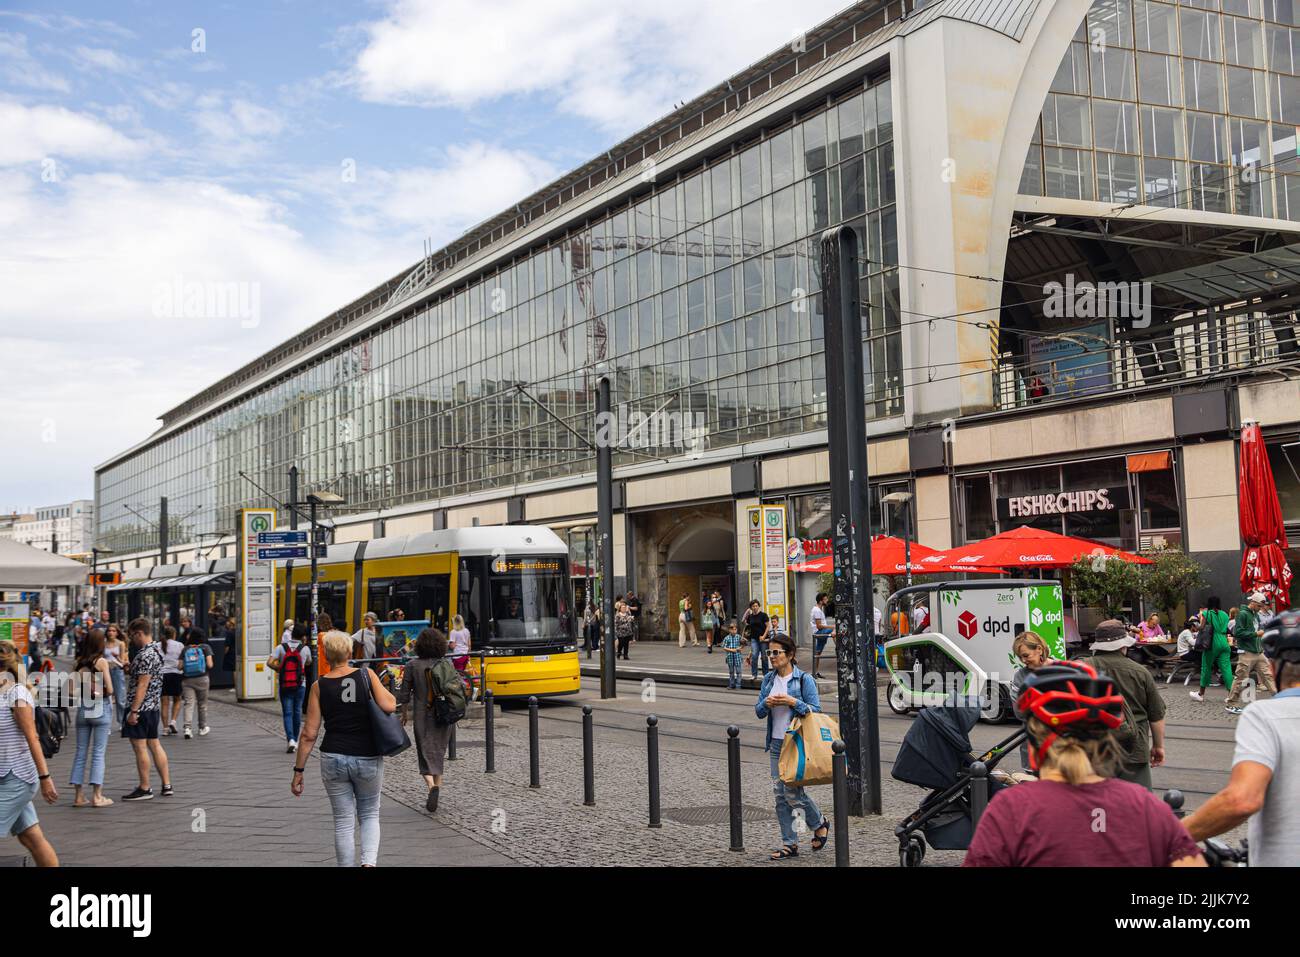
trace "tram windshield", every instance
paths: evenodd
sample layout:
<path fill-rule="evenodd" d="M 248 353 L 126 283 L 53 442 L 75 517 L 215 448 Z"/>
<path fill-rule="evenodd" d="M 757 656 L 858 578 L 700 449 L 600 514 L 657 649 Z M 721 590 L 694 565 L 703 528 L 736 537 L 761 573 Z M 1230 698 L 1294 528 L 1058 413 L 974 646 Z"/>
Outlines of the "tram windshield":
<path fill-rule="evenodd" d="M 538 642 L 573 639 L 572 603 L 566 558 L 562 556 L 507 556 L 493 559 L 490 563 L 489 578 L 489 598 L 494 640 L 506 642 Z"/>

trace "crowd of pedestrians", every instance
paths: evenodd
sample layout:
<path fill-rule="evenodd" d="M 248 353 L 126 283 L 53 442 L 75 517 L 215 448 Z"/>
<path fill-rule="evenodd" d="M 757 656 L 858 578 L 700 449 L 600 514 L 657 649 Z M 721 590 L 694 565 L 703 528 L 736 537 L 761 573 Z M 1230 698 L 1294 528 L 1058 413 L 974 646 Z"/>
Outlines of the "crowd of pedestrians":
<path fill-rule="evenodd" d="M 1016 636 L 1007 650 L 1021 665 L 1010 682 L 1014 710 L 1029 734 L 1021 753 L 1024 783 L 999 789 L 975 832 L 966 866 L 1110 865 L 1115 866 L 1203 866 L 1198 842 L 1248 823 L 1252 864 L 1300 865 L 1300 614 L 1273 612 L 1266 594 L 1252 593 L 1229 614 L 1213 596 L 1186 621 L 1177 638 L 1179 657 L 1196 652 L 1202 683 L 1192 697 L 1201 702 L 1216 672 L 1228 692 L 1227 709 L 1240 716 L 1229 784 L 1182 822 L 1152 792 L 1151 770 L 1164 764 L 1167 707 L 1150 670 L 1133 651 L 1143 642 L 1174 642 L 1155 615 L 1134 626 L 1113 618 L 1096 626 L 1088 655 L 1075 661 L 1051 661 L 1048 643 L 1030 630 Z M 307 758 L 319 747 L 321 782 L 331 807 L 338 865 L 376 866 L 378 858 L 385 749 L 380 729 L 389 715 L 410 728 L 429 813 L 438 811 L 449 736 L 468 704 L 465 673 L 473 639 L 461 616 L 452 617 L 450 633 L 426 627 L 414 642 L 398 688 L 388 684 L 380 671 L 352 662 L 376 656 L 379 618 L 369 612 L 356 635 L 332 629 L 320 633 L 318 648 L 329 673 L 310 681 L 313 659 L 306 626 L 289 621 L 266 663 L 276 674 L 288 753 L 294 753 L 291 791 L 302 795 Z M 74 660 L 64 693 L 74 706 L 75 748 L 69 779 L 76 808 L 108 808 L 115 802 L 104 793 L 106 753 L 115 718 L 132 749 L 139 781 L 123 802 L 151 800 L 155 773 L 163 798 L 175 794 L 162 738 L 176 733 L 180 716 L 185 739 L 208 734 L 207 705 L 214 654 L 205 632 L 184 614 L 177 629 L 136 618 L 123 635 L 117 624 L 73 615 Z M 780 753 L 793 719 L 821 711 L 816 667 L 829 635 L 826 594 L 819 593 L 809 612 L 813 668 L 803 671 L 794 639 L 754 600 L 739 618 L 724 618 L 719 593 L 704 596 L 699 623 L 710 652 L 715 643 L 726 657 L 729 689 L 740 689 L 745 664 L 760 683 L 754 710 L 763 724 L 780 845 L 770 855 L 775 862 L 799 856 L 804 830 L 814 852 L 826 846 L 831 824 L 809 791 L 781 779 Z M 38 793 L 50 804 L 59 800 L 41 745 L 28 673 L 13 643 L 0 641 L 0 828 L 14 835 L 41 865 L 57 864 L 57 855 L 40 828 L 34 800 Z M 637 632 L 630 596 L 616 600 L 613 625 L 617 655 L 624 658 Z M 1111 823 L 1105 837 L 1083 843 L 1076 834 L 1100 810 Z M 679 616 L 694 610 L 688 593 L 679 603 Z M 585 620 L 599 624 L 599 611 L 592 607 Z M 599 627 L 589 637 L 598 647 Z"/>

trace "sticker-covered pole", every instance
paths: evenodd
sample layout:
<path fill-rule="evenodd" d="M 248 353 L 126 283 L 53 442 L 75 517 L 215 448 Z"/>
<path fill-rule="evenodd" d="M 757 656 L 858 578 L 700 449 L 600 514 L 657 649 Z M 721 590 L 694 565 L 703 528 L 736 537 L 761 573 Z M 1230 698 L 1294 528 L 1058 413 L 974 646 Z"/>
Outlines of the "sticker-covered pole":
<path fill-rule="evenodd" d="M 841 735 L 845 745 L 848 814 L 881 814 L 880 754 L 876 693 L 873 607 L 871 597 L 870 519 L 868 485 L 858 257 L 856 233 L 849 227 L 838 227 L 822 233 L 820 269 L 824 301 L 829 450 L 832 500 L 832 543 L 834 558 L 835 632 Z"/>

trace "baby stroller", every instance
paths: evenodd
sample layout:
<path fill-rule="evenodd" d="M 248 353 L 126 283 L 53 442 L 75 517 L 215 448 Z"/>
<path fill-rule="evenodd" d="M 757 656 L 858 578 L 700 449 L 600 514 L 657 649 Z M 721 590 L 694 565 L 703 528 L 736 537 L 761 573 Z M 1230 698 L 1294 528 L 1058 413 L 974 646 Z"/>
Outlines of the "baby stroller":
<path fill-rule="evenodd" d="M 969 733 L 981 716 L 981 699 L 953 694 L 940 706 L 922 709 L 905 736 L 892 769 L 894 779 L 932 790 L 916 810 L 895 828 L 899 843 L 900 867 L 915 867 L 921 864 L 928 846 L 943 850 L 968 848 L 973 835 L 976 821 L 973 813 L 971 764 L 981 761 L 990 774 L 1005 755 L 1018 749 L 1027 734 L 1023 727 L 979 756 L 972 754 Z M 1002 786 L 988 779 L 989 797 Z"/>

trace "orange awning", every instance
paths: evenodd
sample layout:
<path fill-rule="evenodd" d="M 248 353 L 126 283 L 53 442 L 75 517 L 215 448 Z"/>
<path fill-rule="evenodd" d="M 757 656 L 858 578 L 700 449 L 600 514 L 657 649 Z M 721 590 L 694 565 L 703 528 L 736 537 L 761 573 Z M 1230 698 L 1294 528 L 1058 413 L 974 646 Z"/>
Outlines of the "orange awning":
<path fill-rule="evenodd" d="M 1171 454 L 1168 450 L 1155 452 L 1133 454 L 1127 455 L 1127 469 L 1129 473 L 1169 470 L 1171 466 Z"/>

